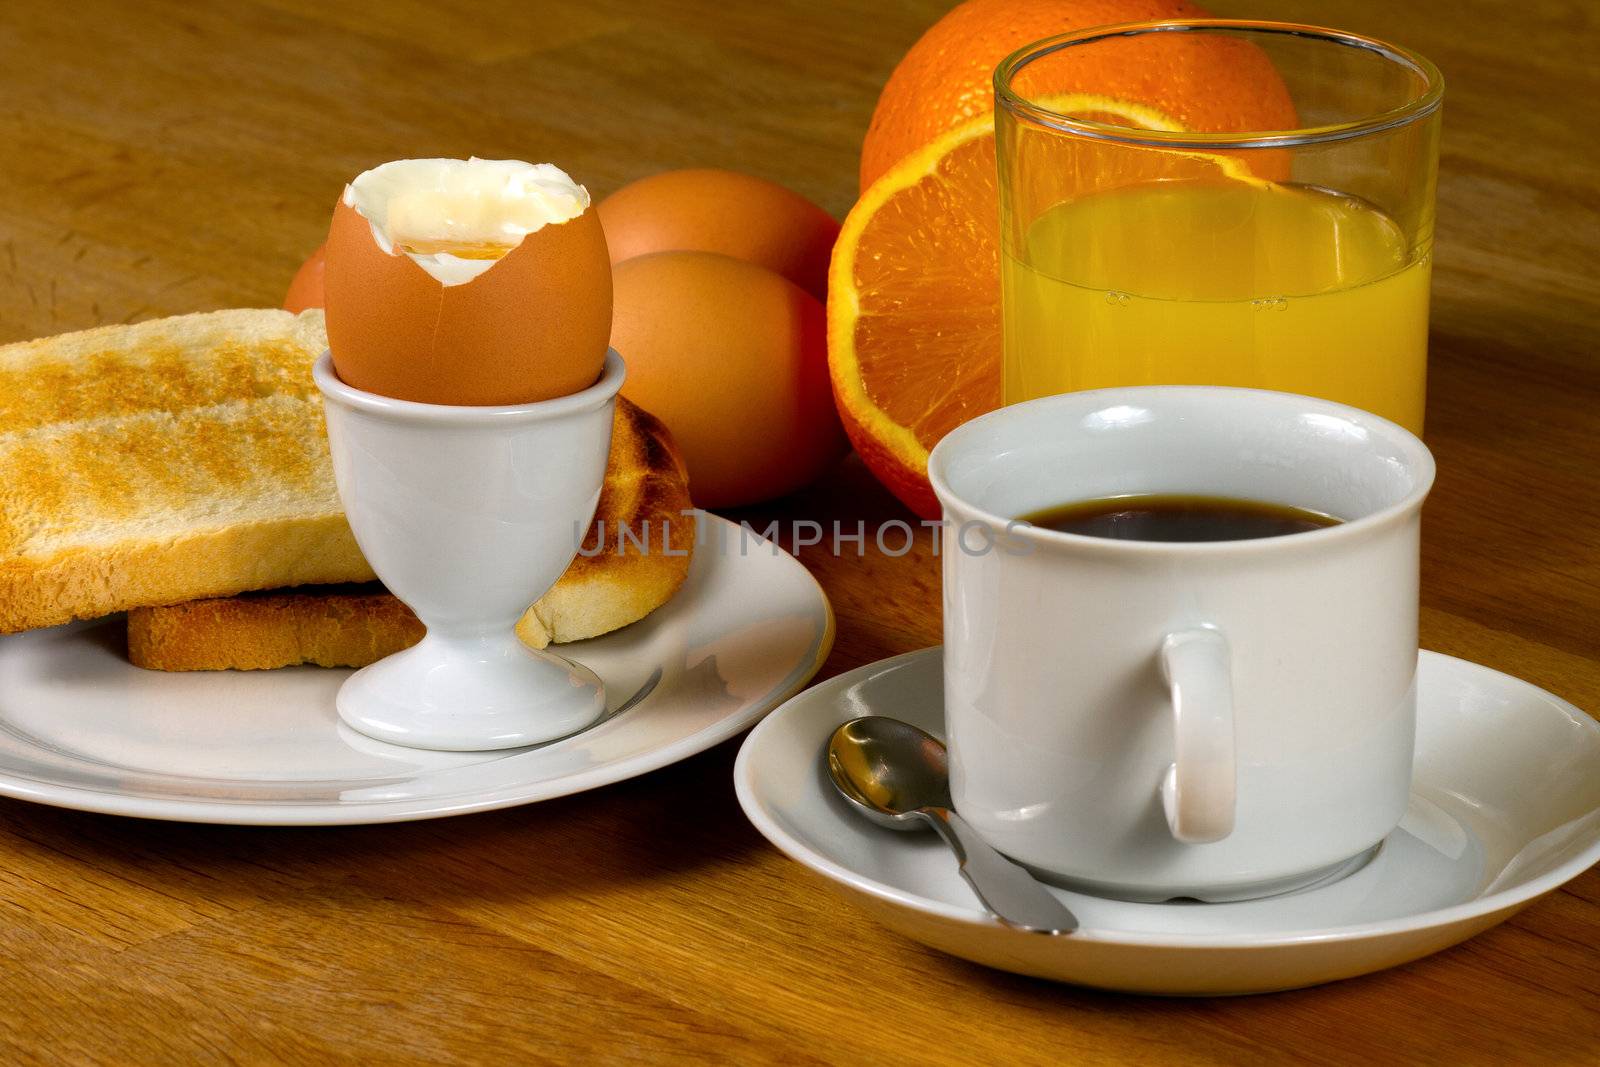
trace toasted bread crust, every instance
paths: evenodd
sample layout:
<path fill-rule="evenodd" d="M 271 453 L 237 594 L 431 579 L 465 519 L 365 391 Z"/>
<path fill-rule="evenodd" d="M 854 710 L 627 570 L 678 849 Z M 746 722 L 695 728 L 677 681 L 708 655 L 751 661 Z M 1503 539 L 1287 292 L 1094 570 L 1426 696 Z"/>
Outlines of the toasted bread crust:
<path fill-rule="evenodd" d="M 534 647 L 580 640 L 614 630 L 641 618 L 673 596 L 687 574 L 696 532 L 684 463 L 664 426 L 654 416 L 619 397 L 614 425 L 612 450 L 596 514 L 580 552 L 556 585 L 538 600 L 518 624 L 519 637 Z"/>
<path fill-rule="evenodd" d="M 671 598 L 687 575 L 696 532 L 683 464 L 664 427 L 654 417 L 619 398 L 604 486 L 584 551 L 552 589 L 518 623 L 518 635 L 532 647 L 593 637 L 635 622 Z M 128 615 L 129 658 L 140 667 L 170 671 L 273 668 L 302 664 L 359 667 L 416 643 L 424 629 L 406 606 L 376 586 L 369 589 L 303 589 L 137 609 Z M 634 532 L 632 538 L 619 537 L 619 524 Z M 648 530 L 648 552 L 639 545 Z"/>
<path fill-rule="evenodd" d="M 140 608 L 128 614 L 128 657 L 139 667 L 171 671 L 226 669 L 257 670 L 306 663 L 329 667 L 364 665 L 416 643 L 423 636 L 424 627 L 401 602 L 374 585 L 365 593 L 317 594 L 303 592 L 201 600 L 158 608 Z"/>

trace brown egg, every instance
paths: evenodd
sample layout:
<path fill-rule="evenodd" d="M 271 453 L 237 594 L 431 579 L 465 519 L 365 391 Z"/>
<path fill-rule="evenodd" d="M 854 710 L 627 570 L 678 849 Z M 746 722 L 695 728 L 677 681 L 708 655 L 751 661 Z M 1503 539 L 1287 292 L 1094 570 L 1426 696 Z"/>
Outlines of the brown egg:
<path fill-rule="evenodd" d="M 292 279 L 286 294 L 283 306 L 286 310 L 297 313 L 310 308 L 319 308 L 324 306 L 325 245 L 318 247 L 301 266 Z"/>
<path fill-rule="evenodd" d="M 717 252 L 766 267 L 783 276 L 820 299 L 825 299 L 830 255 L 841 226 L 816 204 L 780 185 L 754 176 L 719 169 L 684 169 L 642 178 L 611 194 L 597 205 L 614 264 L 642 255 L 669 250 L 693 250 Z"/>
<path fill-rule="evenodd" d="M 666 423 L 685 459 L 693 502 L 704 507 L 736 507 L 784 495 L 814 480 L 849 449 L 836 412 L 827 373 L 825 315 L 822 304 L 794 284 L 762 267 L 716 253 L 673 251 L 633 258 L 615 267 L 615 311 L 611 341 L 629 368 L 622 394 Z"/>
<path fill-rule="evenodd" d="M 528 234 L 474 278 L 447 286 L 403 251 L 387 252 L 378 243 L 369 220 L 343 199 L 336 205 L 326 247 L 325 287 L 327 334 L 338 377 L 357 389 L 405 400 L 448 405 L 510 405 L 539 401 L 580 391 L 597 381 L 604 363 L 611 314 L 611 273 L 604 235 L 592 207 L 566 222 L 546 224 Z"/>

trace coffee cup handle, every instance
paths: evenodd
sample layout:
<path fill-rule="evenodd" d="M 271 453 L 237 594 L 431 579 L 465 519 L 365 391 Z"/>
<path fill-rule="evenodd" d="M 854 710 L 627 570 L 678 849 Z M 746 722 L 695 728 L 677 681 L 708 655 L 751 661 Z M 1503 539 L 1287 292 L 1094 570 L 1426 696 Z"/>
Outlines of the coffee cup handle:
<path fill-rule="evenodd" d="M 1160 791 L 1166 818 L 1173 837 L 1184 844 L 1199 844 L 1219 841 L 1229 836 L 1234 828 L 1236 800 L 1236 760 L 1229 644 L 1222 632 L 1205 626 L 1167 634 L 1160 648 L 1162 673 L 1169 686 L 1174 719 L 1174 761 L 1163 778 Z"/>

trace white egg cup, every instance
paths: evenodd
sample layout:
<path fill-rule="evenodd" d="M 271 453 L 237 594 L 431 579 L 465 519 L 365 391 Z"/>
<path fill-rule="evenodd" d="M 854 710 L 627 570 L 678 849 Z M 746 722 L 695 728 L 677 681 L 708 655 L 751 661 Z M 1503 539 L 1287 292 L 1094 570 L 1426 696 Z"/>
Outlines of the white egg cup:
<path fill-rule="evenodd" d="M 611 350 L 599 381 L 581 392 L 531 404 L 503 407 L 446 406 L 403 401 L 358 390 L 340 381 L 326 351 L 312 370 L 322 395 L 336 483 L 349 523 L 367 560 L 388 589 L 413 610 L 428 629 L 421 643 L 355 672 L 338 691 L 337 712 L 346 724 L 369 737 L 417 748 L 472 752 L 519 747 L 570 735 L 599 720 L 606 706 L 603 685 L 591 671 L 551 653 L 529 649 L 517 638 L 514 627 L 526 609 L 555 583 L 573 559 L 597 507 L 609 451 L 614 403 L 625 374 L 622 359 Z"/>

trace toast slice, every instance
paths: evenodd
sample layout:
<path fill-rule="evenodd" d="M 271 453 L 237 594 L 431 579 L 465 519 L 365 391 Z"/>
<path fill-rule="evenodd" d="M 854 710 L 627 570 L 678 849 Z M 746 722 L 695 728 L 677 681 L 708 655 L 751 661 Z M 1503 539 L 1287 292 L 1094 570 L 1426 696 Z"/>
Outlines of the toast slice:
<path fill-rule="evenodd" d="M 612 445 L 599 503 L 583 551 L 559 581 L 522 617 L 518 634 L 531 647 L 588 638 L 631 624 L 672 598 L 687 574 L 696 534 L 683 463 L 664 427 L 655 418 L 619 397 L 613 426 Z M 359 667 L 416 643 L 424 632 L 421 624 L 403 604 L 374 583 L 369 586 L 295 589 L 137 609 L 128 615 L 128 648 L 131 661 L 142 667 L 165 670 L 269 669 L 300 664 Z M 632 538 L 621 537 L 619 527 L 632 531 Z"/>
<path fill-rule="evenodd" d="M 316 587 L 198 600 L 163 607 L 137 608 L 127 618 L 127 646 L 129 658 L 136 666 L 161 671 L 256 670 L 306 664 L 328 667 L 363 666 L 417 643 L 425 629 L 406 606 L 376 583 Z"/>
<path fill-rule="evenodd" d="M 320 311 L 244 310 L 197 314 L 91 330 L 0 347 L 0 634 L 129 609 L 286 585 L 372 580 L 343 515 L 331 475 L 320 401 L 308 371 L 326 345 Z"/>

